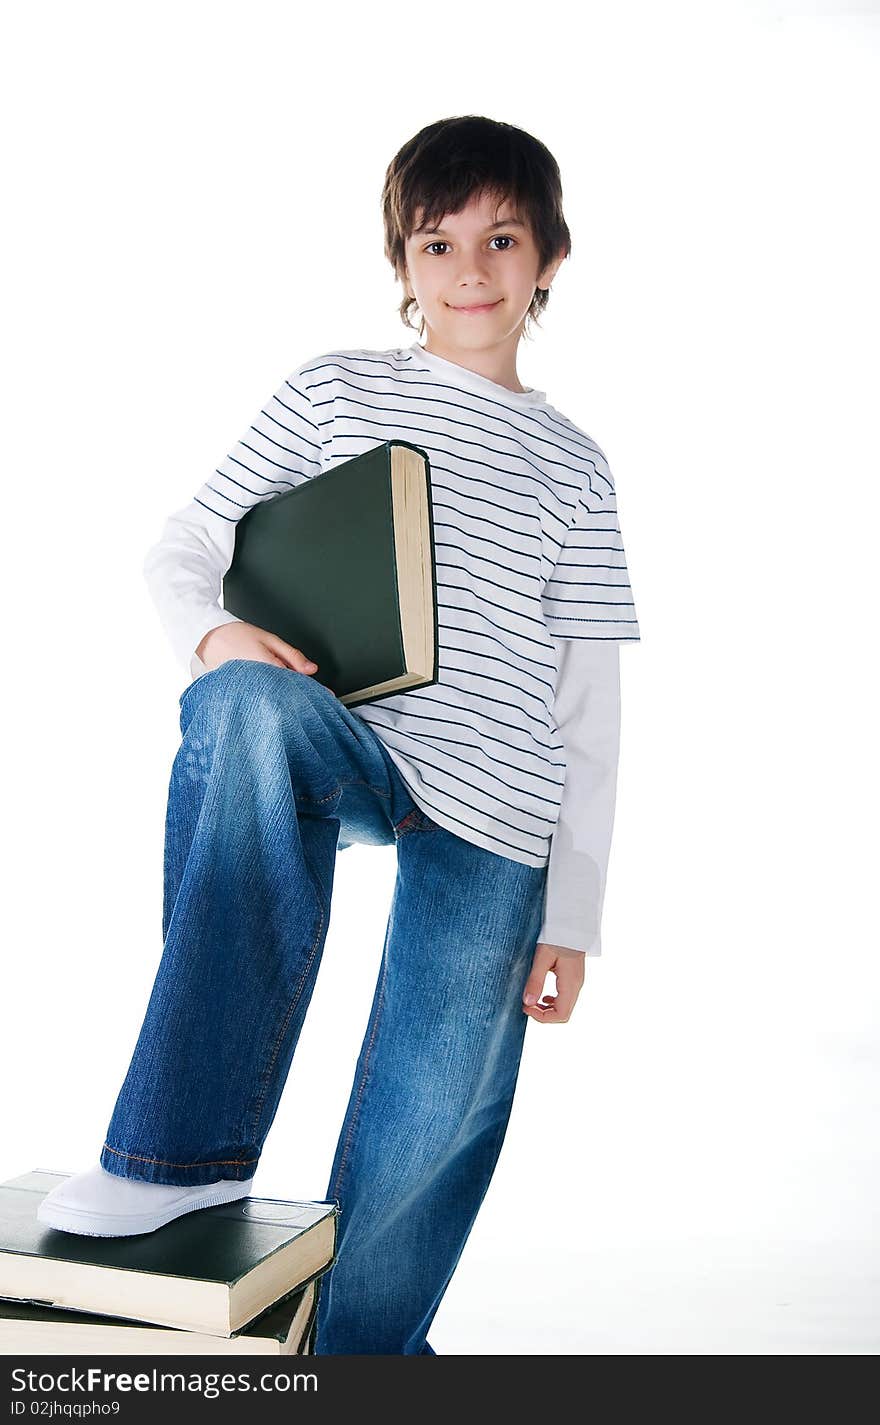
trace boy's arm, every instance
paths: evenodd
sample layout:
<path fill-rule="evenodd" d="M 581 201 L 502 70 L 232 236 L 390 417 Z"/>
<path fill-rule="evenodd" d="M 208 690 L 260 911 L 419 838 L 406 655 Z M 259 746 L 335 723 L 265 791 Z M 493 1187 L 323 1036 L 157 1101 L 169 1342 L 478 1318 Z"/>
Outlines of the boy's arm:
<path fill-rule="evenodd" d="M 147 551 L 142 570 L 164 630 L 177 656 L 195 678 L 206 668 L 195 652 L 205 634 L 220 624 L 243 621 L 219 606 L 223 577 L 232 563 L 237 522 L 254 504 L 281 494 L 322 471 L 321 437 L 308 394 L 308 362 L 285 379 L 209 479 L 196 492 L 191 503 L 167 518 L 160 540 Z"/>
<path fill-rule="evenodd" d="M 601 918 L 614 817 L 619 754 L 620 714 L 619 643 L 609 640 L 555 639 L 560 655 L 554 713 L 565 746 L 567 767 L 559 818 L 551 843 L 543 919 L 538 941 L 564 949 L 568 954 L 601 955 Z"/>
<path fill-rule="evenodd" d="M 147 553 L 143 567 L 143 573 L 162 625 L 176 655 L 188 668 L 193 678 L 205 670 L 195 651 L 205 634 L 221 624 L 242 621 L 219 604 L 223 576 L 232 562 L 235 526 L 211 515 L 194 500 L 190 504 L 167 518 L 160 540 Z"/>

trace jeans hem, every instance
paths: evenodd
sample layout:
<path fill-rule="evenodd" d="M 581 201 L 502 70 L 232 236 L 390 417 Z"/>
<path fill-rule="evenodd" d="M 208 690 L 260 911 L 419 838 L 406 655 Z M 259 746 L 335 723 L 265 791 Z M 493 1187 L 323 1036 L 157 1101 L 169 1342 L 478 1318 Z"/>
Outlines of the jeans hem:
<path fill-rule="evenodd" d="M 162 1160 L 144 1155 L 121 1152 L 105 1142 L 100 1153 L 100 1165 L 113 1175 L 153 1183 L 182 1186 L 203 1186 L 219 1181 L 246 1181 L 254 1176 L 260 1157 L 221 1158 L 197 1163 L 184 1163 Z"/>

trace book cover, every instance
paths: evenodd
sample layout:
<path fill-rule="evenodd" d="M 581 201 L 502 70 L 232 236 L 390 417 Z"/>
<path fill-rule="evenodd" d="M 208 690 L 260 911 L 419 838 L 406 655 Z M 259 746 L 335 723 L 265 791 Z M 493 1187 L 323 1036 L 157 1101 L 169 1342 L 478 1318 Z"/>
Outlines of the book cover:
<path fill-rule="evenodd" d="M 314 676 L 349 706 L 439 681 L 439 632 L 430 472 L 428 453 L 409 442 L 395 439 L 374 447 L 248 510 L 236 526 L 234 555 L 222 583 L 224 609 L 284 639 L 319 664 Z"/>

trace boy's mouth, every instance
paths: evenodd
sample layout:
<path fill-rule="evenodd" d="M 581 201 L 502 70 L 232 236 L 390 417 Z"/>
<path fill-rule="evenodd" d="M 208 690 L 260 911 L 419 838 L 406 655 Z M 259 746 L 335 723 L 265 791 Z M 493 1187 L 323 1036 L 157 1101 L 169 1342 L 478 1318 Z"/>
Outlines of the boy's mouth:
<path fill-rule="evenodd" d="M 448 304 L 452 310 L 468 314 L 477 314 L 486 312 L 491 310 L 498 305 L 501 299 L 497 299 L 497 302 L 478 304 L 472 304 L 464 306 L 456 306 Z"/>

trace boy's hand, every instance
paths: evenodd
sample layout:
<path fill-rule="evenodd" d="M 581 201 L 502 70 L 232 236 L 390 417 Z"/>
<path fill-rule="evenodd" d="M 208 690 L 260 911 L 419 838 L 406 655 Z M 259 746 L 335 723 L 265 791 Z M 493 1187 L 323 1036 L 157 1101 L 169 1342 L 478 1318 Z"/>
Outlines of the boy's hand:
<path fill-rule="evenodd" d="M 564 948 L 538 942 L 531 971 L 523 992 L 523 1011 L 539 1023 L 564 1023 L 569 1020 L 585 979 L 585 954 L 558 953 Z M 554 972 L 558 994 L 553 995 L 541 993 L 548 970 Z"/>
<path fill-rule="evenodd" d="M 234 623 L 227 623 L 210 630 L 202 639 L 196 650 L 197 655 L 210 671 L 233 659 L 248 659 L 290 668 L 305 674 L 314 674 L 318 666 L 299 650 L 272 633 L 252 624 L 240 620 Z"/>

